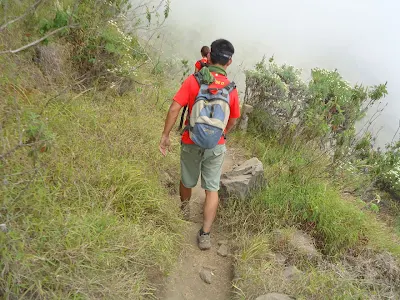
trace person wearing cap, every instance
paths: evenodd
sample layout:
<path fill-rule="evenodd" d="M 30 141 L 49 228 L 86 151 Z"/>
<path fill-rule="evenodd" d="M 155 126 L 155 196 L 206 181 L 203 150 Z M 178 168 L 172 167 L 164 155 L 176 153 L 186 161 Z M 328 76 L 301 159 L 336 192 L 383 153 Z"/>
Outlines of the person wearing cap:
<path fill-rule="evenodd" d="M 196 186 L 198 179 L 201 173 L 201 186 L 205 191 L 206 196 L 204 205 L 203 224 L 197 235 L 198 245 L 201 250 L 206 250 L 211 248 L 211 238 L 210 233 L 217 211 L 219 201 L 218 194 L 220 186 L 220 179 L 223 161 L 226 152 L 225 141 L 225 136 L 233 127 L 240 115 L 238 91 L 235 87 L 229 94 L 229 119 L 224 131 L 225 135 L 221 136 L 217 145 L 211 149 L 203 149 L 193 142 L 187 130 L 183 132 L 181 140 L 181 171 L 180 192 L 181 206 L 184 211 L 188 207 L 188 203 L 191 197 L 192 189 Z M 226 69 L 231 65 L 234 52 L 234 47 L 230 42 L 224 39 L 218 39 L 211 44 L 211 51 L 207 55 L 209 66 L 201 69 L 204 78 L 209 78 L 209 89 L 226 87 L 230 82 L 227 76 Z M 159 146 L 159 150 L 165 157 L 171 144 L 170 139 L 170 133 L 183 106 L 188 105 L 190 113 L 193 106 L 200 87 L 194 73 L 183 81 L 183 83 L 179 90 L 174 97 L 166 118 L 164 128 Z"/>

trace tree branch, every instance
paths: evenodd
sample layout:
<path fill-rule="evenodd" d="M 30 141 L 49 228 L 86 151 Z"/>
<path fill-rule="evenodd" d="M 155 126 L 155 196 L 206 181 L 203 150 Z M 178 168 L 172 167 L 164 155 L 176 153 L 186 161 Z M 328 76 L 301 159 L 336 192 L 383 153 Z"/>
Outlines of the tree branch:
<path fill-rule="evenodd" d="M 43 142 L 47 140 L 40 140 L 38 141 L 37 141 L 29 143 L 20 143 L 15 146 L 11 149 L 5 153 L 0 155 L 0 160 L 3 160 L 19 149 L 25 147 L 31 147 L 38 144 Z"/>
<path fill-rule="evenodd" d="M 43 0 L 37 0 L 33 5 L 26 10 L 24 14 L 20 16 L 15 19 L 11 20 L 7 22 L 1 26 L 0 27 L 0 32 L 5 29 L 5 28 L 13 23 L 18 21 L 24 18 L 32 12 L 36 10 L 39 5 Z"/>
<path fill-rule="evenodd" d="M 73 24 L 75 25 L 68 25 L 57 29 L 51 32 L 39 39 L 24 46 L 17 49 L 13 50 L 0 51 L 0 55 L 3 54 L 9 53 L 14 54 L 24 50 L 37 44 L 48 38 L 53 35 L 63 30 L 68 28 L 72 28 L 77 26 L 77 24 Z"/>
<path fill-rule="evenodd" d="M 399 123 L 396 131 L 391 141 L 391 143 L 392 145 L 396 137 L 399 132 L 400 128 L 400 121 L 399 119 Z"/>

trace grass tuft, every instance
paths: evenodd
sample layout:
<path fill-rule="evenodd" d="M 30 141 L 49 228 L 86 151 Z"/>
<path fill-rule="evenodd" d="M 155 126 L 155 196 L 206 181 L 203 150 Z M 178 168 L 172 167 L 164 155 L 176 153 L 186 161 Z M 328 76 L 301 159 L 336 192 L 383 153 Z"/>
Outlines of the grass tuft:
<path fill-rule="evenodd" d="M 5 297 L 81 299 L 138 299 L 155 292 L 155 285 L 174 263 L 179 249 L 181 224 L 178 207 L 165 188 L 160 185 L 163 169 L 173 169 L 178 163 L 178 153 L 174 152 L 164 161 L 158 153 L 157 144 L 162 118 L 156 117 L 161 114 L 158 108 L 135 105 L 141 98 L 140 94 L 132 94 L 112 101 L 94 102 L 91 97 L 83 97 L 64 103 L 53 103 L 46 108 L 43 114 L 47 127 L 55 136 L 54 148 L 39 156 L 36 165 L 38 174 L 24 191 L 18 201 L 14 201 L 16 195 L 21 191 L 21 187 L 11 180 L 7 190 L 3 190 L 2 219 L 9 229 L 8 233 L 0 232 L 0 238 L 3 275 L 0 280 L 0 287 Z M 22 155 L 8 161 L 8 170 L 23 170 L 24 161 L 20 160 Z M 36 105 L 41 105 L 41 99 L 31 97 L 32 106 L 21 106 L 21 109 L 34 110 Z M 147 126 L 148 115 L 152 115 L 153 126 Z"/>
<path fill-rule="evenodd" d="M 343 199 L 326 171 L 329 161 L 310 145 L 297 145 L 287 146 L 237 133 L 229 139 L 246 149 L 249 156 L 256 156 L 263 160 L 268 186 L 245 201 L 229 201 L 222 210 L 221 223 L 231 232 L 236 245 L 235 279 L 234 285 L 238 299 L 253 299 L 262 294 L 273 292 L 285 293 L 300 299 L 356 299 L 394 297 L 400 292 L 394 287 L 399 285 L 398 276 L 400 274 L 395 257 L 400 258 L 399 238 L 371 212 L 361 209 L 357 202 Z M 314 240 L 321 257 L 315 260 L 311 260 L 291 247 L 289 241 L 294 228 L 309 234 Z M 302 273 L 293 280 L 288 280 L 285 276 L 285 267 L 295 265 Z M 370 263 L 363 266 L 363 272 L 358 271 L 358 264 L 349 263 L 346 258 L 355 256 Z M 380 255 L 386 251 L 390 251 L 385 261 L 394 261 L 390 266 L 390 277 L 384 269 Z M 284 264 L 274 259 L 275 255 L 283 255 L 286 259 Z M 283 239 L 276 239 L 273 234 L 277 228 L 283 235 Z"/>

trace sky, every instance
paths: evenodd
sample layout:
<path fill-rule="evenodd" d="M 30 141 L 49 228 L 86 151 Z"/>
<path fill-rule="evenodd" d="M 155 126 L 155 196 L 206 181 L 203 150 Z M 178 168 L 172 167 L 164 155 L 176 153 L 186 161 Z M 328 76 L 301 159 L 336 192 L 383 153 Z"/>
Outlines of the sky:
<path fill-rule="evenodd" d="M 391 140 L 396 130 L 400 117 L 400 33 L 400 19 L 398 15 L 400 8 L 400 1 L 394 0 L 262 0 L 204 0 L 200 1 L 188 0 L 171 0 L 171 12 L 164 29 L 164 51 L 178 57 L 189 59 L 193 63 L 199 56 L 200 46 L 209 45 L 217 38 L 225 38 L 231 41 L 235 48 L 234 62 L 228 73 L 237 81 L 239 89 L 244 90 L 243 76 L 241 70 L 251 67 L 265 55 L 269 57 L 273 55 L 278 63 L 287 63 L 302 69 L 306 80 L 310 77 L 310 68 L 317 67 L 331 69 L 337 68 L 344 78 L 353 84 L 360 83 L 371 85 L 388 82 L 389 95 L 383 100 L 389 104 L 375 124 L 375 132 L 382 126 L 385 127 L 379 132 L 378 143 L 382 145 Z M 371 116 L 376 109 L 370 112 Z"/>

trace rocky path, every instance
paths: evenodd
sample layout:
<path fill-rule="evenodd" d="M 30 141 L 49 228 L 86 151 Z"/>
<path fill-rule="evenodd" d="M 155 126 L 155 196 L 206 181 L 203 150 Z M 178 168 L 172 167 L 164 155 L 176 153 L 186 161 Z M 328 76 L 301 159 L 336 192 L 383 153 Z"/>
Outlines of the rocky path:
<path fill-rule="evenodd" d="M 226 252 L 223 245 L 221 249 L 217 242 L 222 242 L 226 241 L 226 236 L 217 223 L 214 224 L 212 235 L 212 249 L 207 251 L 202 251 L 197 248 L 196 235 L 201 226 L 203 214 L 202 213 L 205 194 L 199 184 L 193 189 L 192 198 L 190 202 L 190 220 L 187 225 L 187 229 L 185 233 L 184 247 L 176 267 L 168 278 L 165 290 L 161 299 L 172 300 L 217 300 L 231 299 L 232 259 L 229 255 L 224 257 L 217 253 L 219 251 Z M 223 167 L 223 171 L 230 170 L 237 162 L 237 158 L 233 149 L 229 149 L 226 156 Z M 209 279 L 212 283 L 206 283 Z M 201 278 L 201 272 L 203 279 Z"/>

